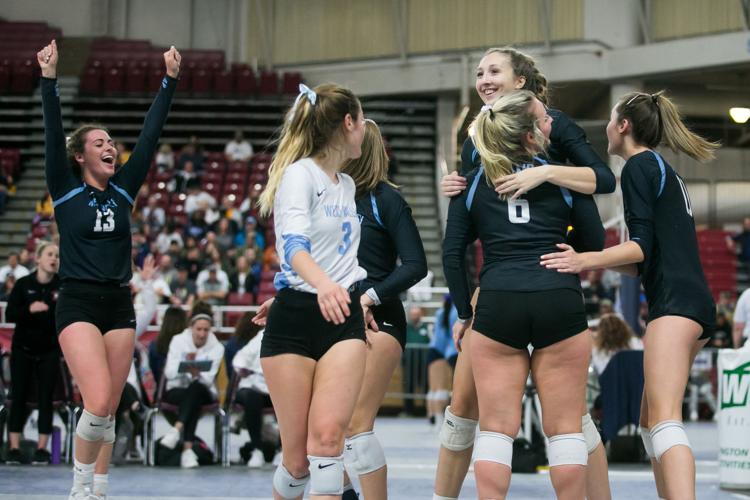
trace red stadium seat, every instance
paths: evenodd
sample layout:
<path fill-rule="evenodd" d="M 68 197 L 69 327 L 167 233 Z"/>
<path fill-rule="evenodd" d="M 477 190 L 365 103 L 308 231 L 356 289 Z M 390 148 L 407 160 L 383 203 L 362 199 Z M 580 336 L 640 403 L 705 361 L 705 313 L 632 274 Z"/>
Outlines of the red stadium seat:
<path fill-rule="evenodd" d="M 276 72 L 270 72 L 264 71 L 261 75 L 259 87 L 259 93 L 266 96 L 277 95 L 279 92 L 279 85 L 278 76 Z"/>
<path fill-rule="evenodd" d="M 11 71 L 10 88 L 10 93 L 17 94 L 29 94 L 33 91 L 35 83 L 35 71 L 31 61 L 25 60 L 13 66 Z"/>
<path fill-rule="evenodd" d="M 254 94 L 257 90 L 255 74 L 248 68 L 244 68 L 235 73 L 235 92 L 243 96 L 248 96 Z"/>
<path fill-rule="evenodd" d="M 103 79 L 103 91 L 107 94 L 118 94 L 123 92 L 124 84 L 123 74 L 121 70 L 115 67 L 113 67 L 105 71 Z"/>
<path fill-rule="evenodd" d="M 192 92 L 195 94 L 209 94 L 211 90 L 211 76 L 207 70 L 201 68 L 192 73 Z"/>
<path fill-rule="evenodd" d="M 243 161 L 233 161 L 228 164 L 227 168 L 228 172 L 238 172 L 245 173 L 249 171 L 249 166 L 247 162 Z"/>
<path fill-rule="evenodd" d="M 179 92 L 189 92 L 191 89 L 191 84 L 192 76 L 190 70 L 180 70 L 179 80 L 177 84 L 176 91 Z"/>
<path fill-rule="evenodd" d="M 299 86 L 302 82 L 302 77 L 300 73 L 296 72 L 283 73 L 283 78 L 282 93 L 286 95 L 297 95 L 299 91 Z"/>
<path fill-rule="evenodd" d="M 102 74 L 101 66 L 88 66 L 81 77 L 79 87 L 79 91 L 83 94 L 97 94 L 101 92 Z"/>
<path fill-rule="evenodd" d="M 274 293 L 258 293 L 256 303 L 259 305 L 276 296 L 275 290 Z"/>
<path fill-rule="evenodd" d="M 241 293 L 233 292 L 228 295 L 227 300 L 227 305 L 253 305 L 253 298 L 252 294 L 248 293 Z"/>
<path fill-rule="evenodd" d="M 0 94 L 4 94 L 8 92 L 10 87 L 10 71 L 8 67 L 4 65 L 0 65 Z"/>
<path fill-rule="evenodd" d="M 234 90 L 234 76 L 230 71 L 224 70 L 213 73 L 213 93 L 217 95 L 224 96 L 232 94 Z"/>
<path fill-rule="evenodd" d="M 155 92 L 160 88 L 162 81 L 165 76 L 165 72 L 163 66 L 163 61 L 162 63 L 162 67 L 158 69 L 153 68 L 148 71 L 147 75 L 147 89 L 149 93 Z"/>
<path fill-rule="evenodd" d="M 259 287 L 259 293 L 270 293 L 272 294 L 276 292 L 275 287 L 273 281 L 261 281 Z"/>
<path fill-rule="evenodd" d="M 125 79 L 124 88 L 127 93 L 142 93 L 146 91 L 146 72 L 142 69 L 138 67 L 130 67 L 125 70 Z"/>
<path fill-rule="evenodd" d="M 205 172 L 217 172 L 222 174 L 223 175 L 225 168 L 223 161 L 221 162 L 215 161 L 211 161 L 208 164 L 205 168 Z"/>

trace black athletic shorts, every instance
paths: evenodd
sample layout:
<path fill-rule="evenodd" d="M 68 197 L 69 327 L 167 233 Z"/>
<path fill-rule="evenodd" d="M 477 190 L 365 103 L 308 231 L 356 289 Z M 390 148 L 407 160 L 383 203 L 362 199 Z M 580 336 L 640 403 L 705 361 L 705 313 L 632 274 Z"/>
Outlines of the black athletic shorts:
<path fill-rule="evenodd" d="M 84 322 L 92 324 L 98 328 L 103 335 L 112 330 L 119 329 L 136 329 L 136 320 L 130 287 L 113 284 L 66 280 L 61 284 L 55 314 L 56 328 L 58 335 L 69 325 L 76 322 Z"/>
<path fill-rule="evenodd" d="M 364 319 L 361 306 L 359 305 L 360 293 L 354 286 L 349 291 L 351 302 L 349 306 L 350 315 L 343 324 L 339 325 L 326 321 L 320 311 L 316 294 L 298 291 L 290 288 L 285 288 L 278 292 L 268 314 L 267 323 L 261 346 L 261 357 L 268 357 L 283 354 L 296 354 L 318 360 L 335 344 L 341 341 L 353 339 L 365 341 Z"/>
<path fill-rule="evenodd" d="M 406 320 L 405 311 L 402 302 L 397 298 L 383 301 L 380 305 L 371 308 L 375 320 L 378 326 L 380 332 L 386 333 L 394 337 L 400 344 L 402 351 L 404 350 L 406 341 Z"/>
<path fill-rule="evenodd" d="M 441 359 L 445 359 L 450 366 L 455 369 L 456 364 L 457 362 L 458 354 L 455 354 L 446 359 L 444 354 L 438 350 L 434 348 L 429 348 L 426 357 L 425 366 L 429 366 L 433 362 Z"/>
<path fill-rule="evenodd" d="M 560 289 L 531 292 L 507 291 L 495 291 L 481 289 L 479 295 L 472 329 L 487 337 L 517 349 L 526 349 L 529 343 L 536 349 L 540 349 L 581 333 L 588 328 L 582 293 L 573 289 Z"/>

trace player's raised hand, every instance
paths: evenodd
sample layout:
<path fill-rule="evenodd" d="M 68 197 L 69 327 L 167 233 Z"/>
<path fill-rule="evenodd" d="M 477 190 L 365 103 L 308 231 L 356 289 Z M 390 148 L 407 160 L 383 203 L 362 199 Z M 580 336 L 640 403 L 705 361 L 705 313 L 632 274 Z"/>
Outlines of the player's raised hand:
<path fill-rule="evenodd" d="M 181 59 L 181 55 L 174 46 L 171 46 L 170 49 L 163 54 L 166 68 L 167 75 L 173 78 L 177 78 L 179 74 Z"/>
<path fill-rule="evenodd" d="M 40 66 L 43 77 L 50 78 L 56 78 L 56 68 L 58 61 L 58 52 L 56 42 L 53 38 L 50 44 L 45 47 L 37 53 L 37 59 Z"/>

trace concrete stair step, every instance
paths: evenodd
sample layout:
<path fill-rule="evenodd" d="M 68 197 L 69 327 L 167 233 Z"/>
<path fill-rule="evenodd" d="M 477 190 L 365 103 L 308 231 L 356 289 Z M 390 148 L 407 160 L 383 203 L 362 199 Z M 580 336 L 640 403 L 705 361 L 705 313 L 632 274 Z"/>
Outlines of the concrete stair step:
<path fill-rule="evenodd" d="M 0 222 L 4 227 L 6 223 L 13 222 L 25 222 L 26 224 L 30 224 L 33 218 L 34 214 L 34 210 L 22 209 L 18 207 L 13 205 L 9 205 L 4 215 L 0 218 Z"/>

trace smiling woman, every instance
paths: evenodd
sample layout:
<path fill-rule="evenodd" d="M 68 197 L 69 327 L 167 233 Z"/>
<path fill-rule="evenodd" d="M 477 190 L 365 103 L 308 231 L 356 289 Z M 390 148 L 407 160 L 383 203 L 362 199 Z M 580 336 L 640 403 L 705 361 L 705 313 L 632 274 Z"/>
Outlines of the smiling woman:
<path fill-rule="evenodd" d="M 107 129 L 95 124 L 85 125 L 74 131 L 66 146 L 56 76 L 58 56 L 55 40 L 36 54 L 42 73 L 41 86 L 45 132 L 45 175 L 60 233 L 60 273 L 61 284 L 55 320 L 59 341 L 68 365 L 81 391 L 84 407 L 76 432 L 74 482 L 69 498 L 105 498 L 108 468 L 115 436 L 114 417 L 133 357 L 136 319 L 128 285 L 132 275 L 131 258 L 130 208 L 147 174 L 175 90 L 181 57 L 173 46 L 164 55 L 166 73 L 129 161 L 116 173 L 117 151 Z"/>

